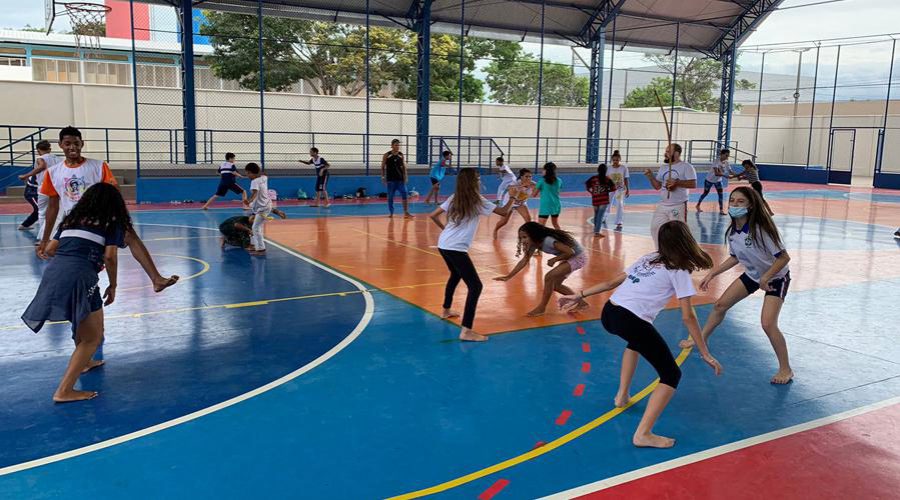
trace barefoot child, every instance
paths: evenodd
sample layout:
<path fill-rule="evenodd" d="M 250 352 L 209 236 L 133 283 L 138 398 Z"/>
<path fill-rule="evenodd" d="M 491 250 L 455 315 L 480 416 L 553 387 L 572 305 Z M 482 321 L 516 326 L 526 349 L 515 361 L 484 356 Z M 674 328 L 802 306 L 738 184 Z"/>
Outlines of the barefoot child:
<path fill-rule="evenodd" d="M 721 371 L 721 366 L 710 354 L 700 332 L 699 324 L 691 303 L 691 297 L 696 294 L 690 275 L 695 270 L 711 268 L 712 260 L 697 244 L 685 223 L 680 221 L 668 221 L 659 228 L 659 251 L 641 257 L 624 272 L 609 281 L 594 286 L 559 301 L 574 308 L 584 297 L 616 289 L 602 310 L 601 323 L 607 331 L 624 339 L 628 343 L 623 355 L 619 389 L 614 401 L 617 407 L 627 407 L 630 401 L 630 386 L 636 368 L 639 355 L 649 362 L 659 375 L 659 382 L 654 390 L 632 439 L 634 445 L 640 447 L 668 448 L 676 444 L 674 439 L 653 434 L 653 428 L 658 418 L 673 396 L 681 378 L 681 371 L 665 341 L 652 323 L 673 295 L 678 299 L 683 323 L 696 343 L 702 359 L 713 368 L 717 376 Z"/>
<path fill-rule="evenodd" d="M 621 163 L 621 155 L 619 150 L 615 150 L 611 156 L 611 164 L 609 168 L 608 175 L 616 183 L 616 190 L 611 201 L 611 205 L 616 208 L 615 230 L 621 231 L 624 217 L 624 200 L 630 196 L 630 186 L 628 165 Z"/>
<path fill-rule="evenodd" d="M 318 148 L 314 147 L 310 149 L 310 160 L 306 161 L 300 159 L 300 163 L 314 166 L 316 173 L 316 184 L 315 188 L 316 196 L 314 203 L 309 206 L 318 208 L 320 199 L 324 199 L 323 208 L 330 208 L 330 202 L 327 190 L 327 182 L 330 176 L 330 165 L 324 158 L 320 157 Z"/>
<path fill-rule="evenodd" d="M 543 315 L 554 291 L 567 296 L 575 295 L 573 291 L 563 284 L 570 274 L 582 268 L 586 262 L 586 253 L 570 233 L 548 228 L 536 222 L 527 222 L 519 228 L 519 239 L 516 256 L 522 258 L 507 275 L 495 278 L 498 281 L 508 281 L 528 265 L 535 251 L 540 250 L 555 256 L 546 262 L 552 269 L 544 275 L 544 285 L 541 301 L 527 316 L 534 317 Z M 576 311 L 585 308 L 589 305 L 581 299 L 576 306 Z"/>
<path fill-rule="evenodd" d="M 64 219 L 54 239 L 47 246 L 46 252 L 53 257 L 46 269 L 34 298 L 22 316 L 23 321 L 35 332 L 39 332 L 46 321 L 70 321 L 76 347 L 69 361 L 68 366 L 53 396 L 54 401 L 60 403 L 91 399 L 97 396 L 97 392 L 75 390 L 74 385 L 83 372 L 100 365 L 103 361 L 93 361 L 92 357 L 103 340 L 103 306 L 112 304 L 115 299 L 117 283 L 117 249 L 125 246 L 125 234 L 132 230 L 131 219 L 121 195 L 114 185 L 99 182 L 88 189 L 74 208 Z M 101 296 L 99 285 L 99 273 L 105 267 L 109 280 L 109 285 Z"/>
<path fill-rule="evenodd" d="M 593 224 L 594 228 L 594 237 L 604 237 L 601 233 L 602 227 L 610 201 L 610 193 L 616 191 L 616 185 L 607 175 L 607 165 L 602 163 L 598 167 L 598 174 L 588 179 L 585 184 L 586 190 L 591 193 L 594 212 Z"/>
<path fill-rule="evenodd" d="M 728 160 L 730 155 L 730 150 L 726 149 L 722 149 L 720 153 L 720 157 L 718 162 L 712 164 L 708 173 L 704 181 L 704 190 L 699 199 L 696 205 L 697 212 L 702 212 L 701 205 L 706 196 L 708 195 L 712 187 L 716 189 L 718 198 L 719 214 L 725 215 L 723 207 L 723 183 L 726 178 L 730 178 L 734 176 L 731 166 Z"/>
<path fill-rule="evenodd" d="M 531 221 L 530 213 L 527 205 L 527 201 L 532 195 L 536 186 L 532 179 L 533 175 L 531 171 L 524 168 L 519 171 L 519 180 L 507 187 L 508 196 L 513 200 L 512 209 L 498 221 L 494 229 L 493 234 L 494 239 L 497 239 L 499 230 L 509 222 L 513 211 L 518 212 L 521 217 L 527 222 Z M 505 205 L 509 200 L 503 200 Z"/>
<path fill-rule="evenodd" d="M 436 206 L 439 201 L 440 183 L 445 176 L 447 169 L 451 167 L 452 161 L 452 153 L 449 151 L 443 151 L 441 160 L 431 167 L 430 173 L 431 189 L 424 202 L 427 206 L 429 204 L 432 197 Z"/>
<path fill-rule="evenodd" d="M 497 193 L 497 204 L 501 206 L 506 204 L 510 186 L 517 182 L 517 177 L 509 165 L 505 164 L 504 158 L 502 156 L 495 159 L 495 163 L 500 181 Z"/>
<path fill-rule="evenodd" d="M 459 339 L 465 341 L 486 341 L 488 338 L 472 330 L 478 301 L 482 288 L 482 283 L 468 253 L 479 224 L 479 217 L 495 213 L 504 217 L 511 209 L 512 199 L 503 207 L 497 207 L 480 195 L 479 173 L 473 168 L 463 168 L 458 173 L 455 193 L 430 214 L 430 218 L 442 229 L 437 246 L 450 272 L 450 276 L 446 285 L 443 306 L 442 318 L 459 317 L 458 313 L 451 310 L 453 295 L 460 280 L 464 281 L 468 289 L 464 312 L 462 318 Z M 439 216 L 447 212 L 447 220 L 446 225 Z"/>
<path fill-rule="evenodd" d="M 787 345 L 783 335 L 778 326 L 778 318 L 791 280 L 788 264 L 790 257 L 785 249 L 778 231 L 759 194 L 749 187 L 739 186 L 732 191 L 729 201 L 729 211 L 732 221 L 726 232 L 731 256 L 711 270 L 700 283 L 701 290 L 707 291 L 710 283 L 716 276 L 741 263 L 746 271 L 731 284 L 717 301 L 702 330 L 702 336 L 705 342 L 721 322 L 729 309 L 748 296 L 761 288 L 765 293 L 762 311 L 762 327 L 775 351 L 779 366 L 778 372 L 771 379 L 772 384 L 786 384 L 792 380 L 793 374 L 789 361 Z M 681 342 L 683 347 L 693 346 L 691 340 Z"/>
<path fill-rule="evenodd" d="M 248 163 L 245 167 L 245 171 L 249 179 L 251 179 L 251 194 L 246 204 L 254 216 L 252 223 L 251 230 L 250 246 L 248 250 L 251 255 L 265 255 L 266 247 L 264 236 L 264 226 L 272 210 L 272 203 L 269 197 L 269 193 L 266 175 L 262 173 L 259 165 L 255 163 Z"/>
<path fill-rule="evenodd" d="M 558 178 L 556 173 L 557 167 L 554 163 L 548 162 L 543 166 L 544 174 L 543 178 L 537 183 L 535 191 L 540 193 L 540 205 L 538 221 L 542 225 L 546 225 L 547 219 L 551 219 L 552 224 L 555 229 L 561 230 L 558 220 L 561 210 L 560 193 L 562 186 L 562 181 Z"/>
<path fill-rule="evenodd" d="M 234 162 L 236 157 L 234 153 L 229 153 L 226 153 L 226 161 L 222 163 L 218 169 L 220 177 L 220 182 L 215 194 L 211 196 L 207 202 L 203 205 L 202 209 L 207 210 L 210 204 L 219 197 L 224 196 L 230 191 L 241 195 L 242 203 L 246 204 L 247 200 L 246 192 L 237 182 L 236 178 L 243 177 L 237 172 L 237 168 Z"/>

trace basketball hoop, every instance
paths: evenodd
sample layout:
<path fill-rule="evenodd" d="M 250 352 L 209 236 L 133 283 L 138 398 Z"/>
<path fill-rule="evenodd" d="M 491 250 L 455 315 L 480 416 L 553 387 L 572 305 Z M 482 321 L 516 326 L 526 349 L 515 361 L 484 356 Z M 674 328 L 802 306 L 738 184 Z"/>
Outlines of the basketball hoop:
<path fill-rule="evenodd" d="M 100 38 L 105 36 L 106 26 L 105 22 L 106 16 L 113 8 L 103 4 L 87 2 L 69 2 L 61 4 L 64 9 L 63 13 L 69 17 L 77 48 L 92 52 L 100 49 Z"/>

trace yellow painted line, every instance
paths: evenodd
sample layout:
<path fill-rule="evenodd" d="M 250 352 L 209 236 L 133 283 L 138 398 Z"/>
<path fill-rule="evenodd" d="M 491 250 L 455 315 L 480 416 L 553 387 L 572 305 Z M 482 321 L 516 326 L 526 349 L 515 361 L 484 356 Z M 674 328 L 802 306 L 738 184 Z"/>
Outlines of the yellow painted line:
<path fill-rule="evenodd" d="M 538 448 L 483 469 L 431 487 L 389 498 L 388 500 L 402 500 L 419 498 L 443 492 L 515 466 L 550 452 L 578 438 L 602 425 L 628 409 L 651 393 L 658 384 L 658 378 L 638 393 L 634 395 L 626 406 L 621 408 L 615 408 L 578 428 Z M 685 361 L 692 349 L 682 349 L 675 362 L 680 366 Z"/>
<path fill-rule="evenodd" d="M 392 268 L 375 268 L 376 271 L 394 271 L 394 269 Z"/>
<path fill-rule="evenodd" d="M 152 316 L 220 309 L 234 309 L 248 307 L 256 307 L 279 302 L 295 301 L 337 296 L 337 297 L 397 289 L 412 289 L 431 286 L 445 285 L 445 281 L 435 283 L 424 283 L 412 285 L 406 285 L 384 288 L 375 288 L 363 290 L 355 290 L 340 292 L 335 292 L 278 298 L 247 302 L 167 309 L 162 310 L 111 315 L 104 317 L 108 319 L 138 319 L 148 316 Z M 0 327 L 0 331 L 14 330 L 27 328 L 24 324 L 18 325 L 11 325 Z M 52 325 L 70 323 L 67 321 L 47 321 L 45 325 Z"/>
<path fill-rule="evenodd" d="M 204 267 L 198 272 L 189 276 L 180 278 L 179 283 L 196 278 L 206 273 L 210 270 L 210 265 L 207 261 L 194 257 L 170 254 L 155 253 L 154 256 L 169 257 L 179 258 L 193 261 L 199 263 Z M 153 284 L 134 287 L 124 288 L 117 291 L 128 291 L 146 288 L 152 288 Z"/>

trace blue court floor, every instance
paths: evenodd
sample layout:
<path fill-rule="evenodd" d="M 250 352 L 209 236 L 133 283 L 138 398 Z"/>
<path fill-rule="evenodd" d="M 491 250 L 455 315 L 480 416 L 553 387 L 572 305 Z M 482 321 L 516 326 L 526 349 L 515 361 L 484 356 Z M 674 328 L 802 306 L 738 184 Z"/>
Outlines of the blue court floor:
<path fill-rule="evenodd" d="M 801 255 L 791 273 L 805 273 L 807 285 L 790 292 L 779 322 L 787 337 L 796 380 L 779 388 L 767 383 L 777 364 L 758 322 L 762 296 L 752 296 L 734 308 L 716 333 L 711 348 L 726 370 L 718 379 L 694 353 L 684 353 L 682 384 L 656 431 L 679 438 L 670 450 L 635 449 L 629 441 L 647 400 L 611 414 L 623 342 L 602 330 L 597 309 L 581 321 L 539 328 L 515 329 L 478 345 L 457 342 L 457 327 L 408 302 L 279 243 L 271 242 L 267 258 L 252 258 L 240 250 L 220 249 L 217 225 L 238 209 L 141 211 L 133 214 L 139 231 L 164 274 L 181 274 L 181 283 L 156 295 L 136 262 L 122 250 L 118 300 L 106 310 L 105 366 L 82 377 L 81 386 L 102 393 L 95 401 L 55 406 L 50 398 L 73 348 L 68 324 L 57 324 L 34 335 L 19 319 L 37 287 L 44 265 L 32 254 L 33 234 L 15 230 L 19 216 L 0 216 L 0 255 L 4 264 L 0 294 L 0 367 L 6 403 L 0 407 L 0 498 L 384 498 L 419 492 L 446 498 L 476 498 L 501 478 L 509 482 L 496 498 L 536 498 L 729 443 L 900 396 L 900 307 L 900 246 L 884 218 L 890 213 L 900 225 L 900 196 L 803 190 L 768 192 L 789 250 Z M 307 207 L 287 207 L 289 218 L 381 216 L 384 205 L 371 204 L 319 210 Z M 694 233 L 706 243 L 720 244 L 727 221 L 710 211 L 688 217 Z M 677 310 L 663 311 L 656 324 L 677 355 L 677 341 L 687 335 Z M 650 214 L 638 206 L 655 198 L 638 194 L 629 201 L 637 208 L 626 215 L 626 234 L 646 234 Z M 635 378 L 634 393 L 653 383 L 653 371 L 642 362 Z M 585 210 L 589 198 L 564 198 L 565 210 Z M 879 215 L 856 217 L 860 205 L 878 202 Z M 712 305 L 697 306 L 702 324 Z M 830 207 L 803 212 L 802 203 Z M 415 214 L 428 211 L 422 204 L 413 204 Z"/>

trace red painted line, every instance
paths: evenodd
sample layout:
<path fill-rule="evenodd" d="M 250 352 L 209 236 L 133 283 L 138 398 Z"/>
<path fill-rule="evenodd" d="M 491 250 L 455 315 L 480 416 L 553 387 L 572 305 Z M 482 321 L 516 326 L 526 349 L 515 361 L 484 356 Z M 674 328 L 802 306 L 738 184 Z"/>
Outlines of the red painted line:
<path fill-rule="evenodd" d="M 565 425 L 569 418 L 572 414 L 572 410 L 563 410 L 556 420 L 555 423 L 560 426 Z"/>
<path fill-rule="evenodd" d="M 578 384 L 575 388 L 573 394 L 575 397 L 579 397 L 583 395 L 585 388 L 585 384 Z"/>
<path fill-rule="evenodd" d="M 489 500 L 502 490 L 509 484 L 509 480 L 505 479 L 499 479 L 490 487 L 479 495 L 478 498 L 480 500 Z"/>
<path fill-rule="evenodd" d="M 591 364 L 588 362 L 583 362 L 582 365 L 581 371 L 584 373 L 589 373 L 591 370 Z"/>
<path fill-rule="evenodd" d="M 536 449 L 541 447 L 545 445 L 546 443 L 542 441 L 538 441 L 533 447 L 532 449 Z"/>
<path fill-rule="evenodd" d="M 590 344 L 586 342 L 583 342 L 582 344 L 582 348 L 583 352 L 588 353 L 591 351 Z"/>
<path fill-rule="evenodd" d="M 586 333 L 585 329 L 583 327 L 579 326 L 577 326 L 576 329 L 577 333 L 581 335 L 585 335 Z"/>

